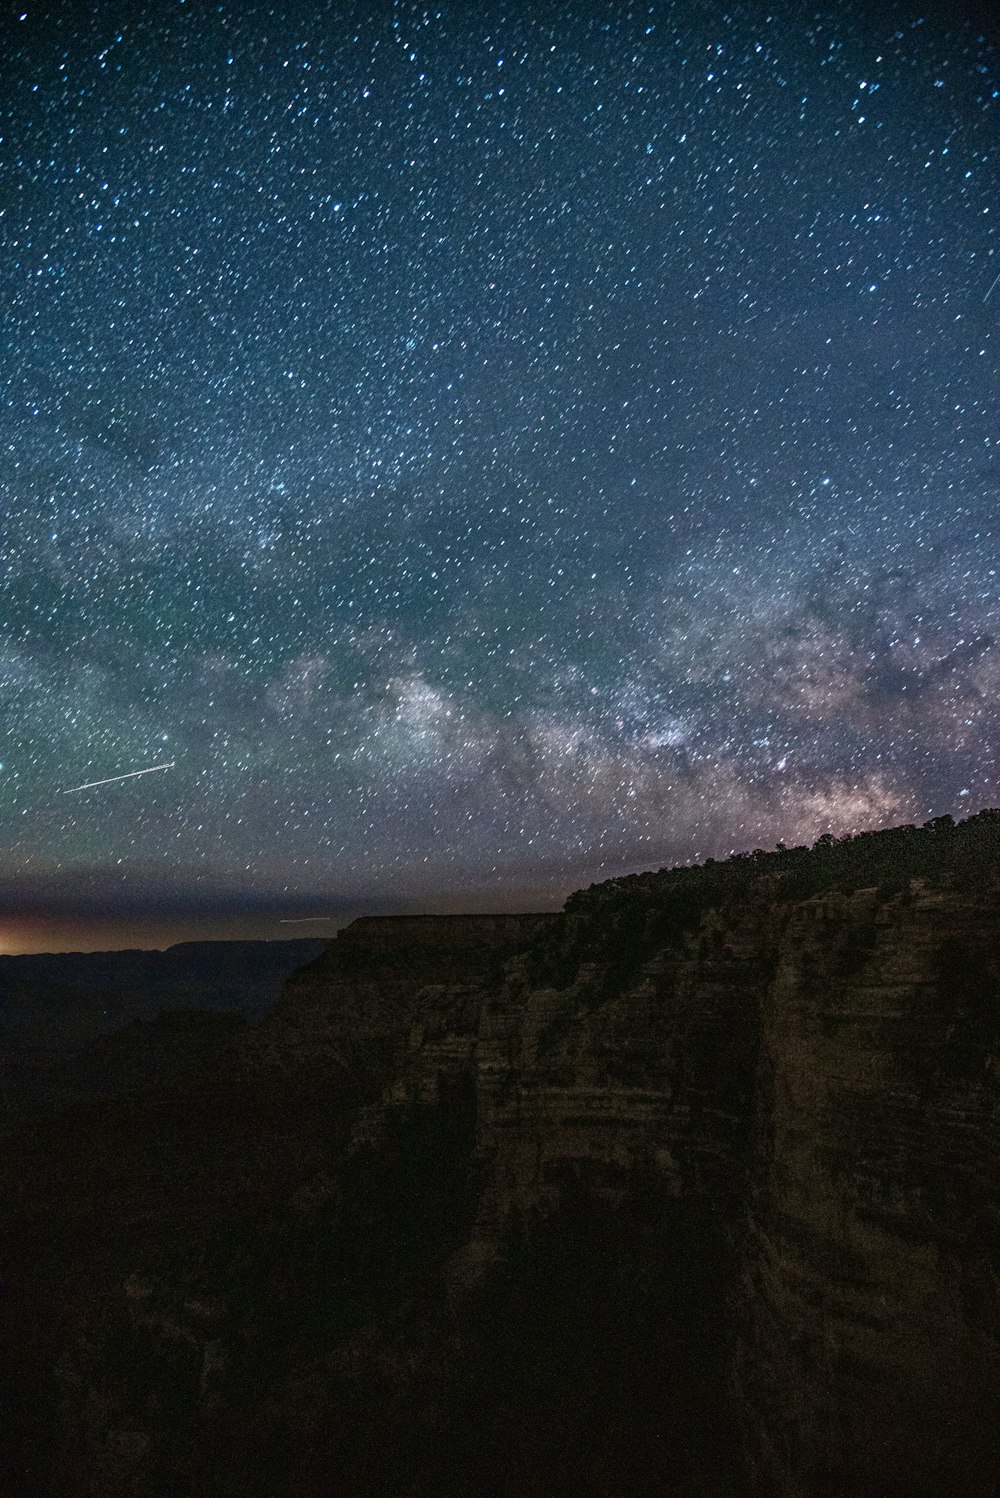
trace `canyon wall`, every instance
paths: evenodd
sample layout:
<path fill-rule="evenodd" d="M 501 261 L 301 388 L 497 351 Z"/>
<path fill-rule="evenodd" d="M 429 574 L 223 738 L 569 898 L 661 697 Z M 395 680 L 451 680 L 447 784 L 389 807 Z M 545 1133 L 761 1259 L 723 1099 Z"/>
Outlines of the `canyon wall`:
<path fill-rule="evenodd" d="M 995 888 L 973 894 L 918 888 L 884 897 L 872 888 L 781 903 L 765 887 L 715 908 L 637 954 L 590 915 L 507 923 L 494 935 L 522 946 L 493 984 L 427 982 L 397 1000 L 394 1060 L 383 1097 L 361 1113 L 354 1143 L 376 1141 L 391 1116 L 472 1089 L 476 1202 L 471 1229 L 448 1266 L 459 1282 L 469 1282 L 500 1256 L 510 1216 L 552 1211 L 568 1184 L 614 1202 L 636 1181 L 670 1199 L 700 1198 L 719 1222 L 734 1262 L 732 1383 L 753 1472 L 762 1491 L 778 1494 L 992 1493 L 999 1464 L 995 1415 L 1000 1409 L 1000 1199 L 997 1073 L 1000 899 Z M 449 945 L 454 928 L 413 922 L 361 922 L 290 987 L 268 1037 L 271 1046 L 307 988 L 312 1014 L 370 1014 L 371 997 L 353 983 L 337 986 L 347 953 L 378 952 L 382 964 L 418 968 L 421 954 Z M 618 946 L 617 963 L 599 957 Z"/>
<path fill-rule="evenodd" d="M 1000 1397 L 1000 1189 L 997 1087 L 1000 889 L 993 878 L 965 888 L 907 880 L 803 894 L 765 870 L 697 898 L 643 881 L 575 896 L 562 916 L 385 918 L 357 921 L 289 982 L 276 1009 L 241 1041 L 231 1080 L 245 1102 L 218 1162 L 217 1221 L 165 1205 L 145 1240 L 141 1226 L 98 1292 L 84 1294 L 51 1340 L 63 1454 L 52 1489 L 74 1494 L 301 1493 L 390 1494 L 458 1493 L 683 1492 L 787 1498 L 995 1498 Z M 212 1189 L 212 1140 L 235 1109 L 206 1092 L 198 1202 Z M 249 1182 L 238 1202 L 232 1180 L 236 1155 Z"/>
<path fill-rule="evenodd" d="M 1000 1471 L 997 1414 L 1000 1410 L 1000 1124 L 997 1063 L 1000 1055 L 1000 900 L 995 888 L 973 894 L 923 889 L 882 902 L 872 890 L 820 896 L 790 908 L 781 933 L 776 971 L 763 999 L 741 1298 L 742 1331 L 735 1374 L 757 1470 L 782 1494 L 991 1494 Z"/>

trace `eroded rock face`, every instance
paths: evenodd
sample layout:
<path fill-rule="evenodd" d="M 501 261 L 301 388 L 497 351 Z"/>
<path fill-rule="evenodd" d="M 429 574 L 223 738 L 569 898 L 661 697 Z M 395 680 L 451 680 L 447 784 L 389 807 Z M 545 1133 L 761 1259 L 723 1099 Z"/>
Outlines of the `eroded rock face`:
<path fill-rule="evenodd" d="M 753 1467 L 762 1490 L 792 1494 L 992 1491 L 998 1461 L 992 1412 L 1000 1410 L 998 1255 L 996 1056 L 1000 910 L 995 889 L 972 895 L 919 889 L 882 900 L 873 889 L 785 905 L 758 897 L 707 913 L 696 927 L 653 953 L 623 987 L 597 963 L 584 963 L 560 987 L 537 982 L 571 940 L 564 923 L 540 923 L 494 988 L 431 983 L 406 1013 L 392 1081 L 355 1134 L 373 1139 L 391 1110 L 432 1105 L 447 1087 L 474 1086 L 478 1194 L 474 1225 L 450 1266 L 463 1279 L 497 1259 L 510 1214 L 557 1208 L 567 1180 L 612 1201 L 638 1179 L 668 1197 L 701 1196 L 723 1220 L 737 1265 L 735 1384 Z M 411 952 L 411 930 L 384 923 L 380 940 Z"/>
<path fill-rule="evenodd" d="M 773 981 L 764 995 L 741 1305 L 742 1332 L 735 1373 L 751 1449 L 765 1488 L 783 1494 L 991 1494 L 1000 1468 L 996 1415 L 1000 1407 L 1000 1143 L 996 1070 L 1000 1032 L 1000 902 L 996 888 L 974 894 L 921 890 L 880 903 L 873 890 L 814 898 L 788 911 Z"/>
<path fill-rule="evenodd" d="M 388 1077 L 410 1023 L 444 994 L 458 998 L 498 977 L 508 953 L 533 934 L 547 930 L 560 917 L 543 915 L 457 915 L 360 918 L 344 929 L 326 951 L 291 977 L 280 1001 L 256 1031 L 246 1053 L 248 1068 L 292 1074 L 334 1068 L 371 1067 Z"/>
<path fill-rule="evenodd" d="M 881 900 L 875 890 L 822 896 L 790 905 L 753 897 L 706 913 L 696 927 L 652 953 L 623 986 L 597 963 L 585 963 L 560 987 L 538 982 L 572 940 L 564 925 L 511 962 L 494 992 L 425 995 L 383 1103 L 368 1113 L 369 1135 L 392 1108 L 427 1104 L 464 1076 L 474 1084 L 478 1196 L 472 1232 L 451 1263 L 457 1275 L 475 1275 L 498 1256 L 509 1216 L 556 1208 L 568 1181 L 612 1202 L 638 1180 L 667 1197 L 704 1199 L 725 1225 L 737 1281 L 732 1305 L 741 1331 L 733 1357 L 734 1385 L 754 1474 L 762 1491 L 785 1494 L 992 1493 L 1000 1460 L 995 1434 L 1000 1403 L 1000 1221 L 997 1080 L 1000 902 L 995 888 L 975 895 L 918 889 Z"/>
<path fill-rule="evenodd" d="M 165 1494 L 452 1493 L 688 1492 L 812 1498 L 995 1497 L 995 1413 L 1000 1409 L 997 1084 L 1000 890 L 996 887 L 865 889 L 792 898 L 765 875 L 716 900 L 636 913 L 627 901 L 557 916 L 404 918 L 358 921 L 287 985 L 281 1004 L 245 1042 L 232 1090 L 201 1098 L 206 1144 L 196 1167 L 208 1223 L 182 1184 L 160 1202 L 146 1241 L 140 1222 L 99 1288 L 80 1295 L 34 1375 L 55 1405 L 60 1457 L 35 1492 Z"/>
<path fill-rule="evenodd" d="M 589 960 L 565 972 L 560 958 L 573 944 L 573 921 L 551 925 L 507 963 L 502 982 L 451 1002 L 445 991 L 430 997 L 409 1030 L 393 1081 L 372 1119 L 395 1107 L 428 1104 L 440 1090 L 469 1077 L 475 1089 L 475 1150 L 479 1195 L 474 1229 L 462 1256 L 471 1266 L 494 1258 L 511 1212 L 523 1215 L 558 1207 L 567 1181 L 613 1202 L 633 1180 L 675 1199 L 686 1193 L 715 1199 L 720 1212 L 744 1190 L 746 1121 L 751 1114 L 757 1044 L 757 1017 L 771 963 L 759 953 L 769 913 L 756 901 L 723 922 L 713 913 L 696 932 L 679 933 L 625 976 Z"/>

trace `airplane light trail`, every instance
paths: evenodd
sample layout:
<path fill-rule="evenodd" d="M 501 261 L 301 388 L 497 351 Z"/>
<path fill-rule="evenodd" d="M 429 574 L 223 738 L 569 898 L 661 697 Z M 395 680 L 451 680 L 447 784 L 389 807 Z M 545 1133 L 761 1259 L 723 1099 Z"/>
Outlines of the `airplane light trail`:
<path fill-rule="evenodd" d="M 175 767 L 175 760 L 167 763 L 156 765 L 135 771 L 65 789 L 62 793 L 67 794 L 109 784 Z"/>

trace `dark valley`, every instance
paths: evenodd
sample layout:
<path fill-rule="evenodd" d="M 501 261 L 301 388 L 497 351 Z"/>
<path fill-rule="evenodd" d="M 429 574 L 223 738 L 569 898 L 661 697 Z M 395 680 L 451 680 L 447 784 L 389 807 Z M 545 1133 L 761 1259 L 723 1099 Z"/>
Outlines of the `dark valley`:
<path fill-rule="evenodd" d="M 0 1120 L 10 1120 L 52 1105 L 126 1091 L 155 1082 L 163 1071 L 203 1063 L 216 1046 L 247 1022 L 257 1020 L 272 1005 L 287 975 L 324 948 L 324 941 L 308 940 L 185 942 L 166 949 L 0 956 Z"/>

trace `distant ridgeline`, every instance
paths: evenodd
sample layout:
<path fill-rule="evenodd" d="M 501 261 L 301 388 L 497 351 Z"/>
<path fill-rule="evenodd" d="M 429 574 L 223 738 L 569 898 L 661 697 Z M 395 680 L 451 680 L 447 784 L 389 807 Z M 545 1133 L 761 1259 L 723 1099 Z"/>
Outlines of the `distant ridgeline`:
<path fill-rule="evenodd" d="M 748 884 L 764 876 L 776 880 L 769 896 L 782 900 L 800 900 L 819 893 L 874 888 L 886 896 L 904 891 L 912 879 L 921 879 L 936 887 L 958 889 L 980 886 L 994 875 L 1000 846 L 1000 809 L 986 809 L 959 824 L 946 814 L 918 826 L 906 825 L 840 837 L 824 833 L 811 848 L 804 845 L 737 853 L 722 862 L 709 857 L 705 863 L 613 878 L 572 894 L 566 902 L 566 913 L 582 914 L 610 906 L 682 907 L 687 900 L 701 908 L 717 903 L 723 896 L 745 893 Z"/>
<path fill-rule="evenodd" d="M 753 895 L 781 904 L 802 901 L 816 895 L 874 889 L 879 900 L 907 894 L 914 880 L 926 887 L 959 891 L 981 889 L 996 880 L 1000 857 L 1000 809 L 993 808 L 957 823 L 947 814 L 919 826 L 908 825 L 838 837 L 824 833 L 811 848 L 804 845 L 737 853 L 722 862 L 709 857 L 704 863 L 615 877 L 571 894 L 564 905 L 570 930 L 553 964 L 551 945 L 538 948 L 539 963 L 534 970 L 535 979 L 559 984 L 568 980 L 581 961 L 596 958 L 620 980 L 624 970 L 637 970 L 652 952 L 680 941 L 711 908 Z"/>

